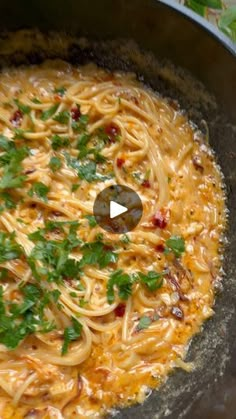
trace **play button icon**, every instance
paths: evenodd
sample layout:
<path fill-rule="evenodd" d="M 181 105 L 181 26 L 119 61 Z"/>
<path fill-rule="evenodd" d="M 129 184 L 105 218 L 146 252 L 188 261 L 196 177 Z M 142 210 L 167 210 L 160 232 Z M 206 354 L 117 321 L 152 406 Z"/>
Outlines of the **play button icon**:
<path fill-rule="evenodd" d="M 132 230 L 135 228 L 141 219 L 143 209 L 141 200 L 138 194 L 129 187 L 121 185 L 113 185 L 106 188 L 101 192 L 97 196 L 94 203 L 94 215 L 97 222 L 103 229 L 109 232 L 117 234 L 122 234 Z"/>
<path fill-rule="evenodd" d="M 124 207 L 124 206 L 117 203 L 113 201 L 110 201 L 110 218 L 112 219 L 128 211 L 128 208 Z"/>

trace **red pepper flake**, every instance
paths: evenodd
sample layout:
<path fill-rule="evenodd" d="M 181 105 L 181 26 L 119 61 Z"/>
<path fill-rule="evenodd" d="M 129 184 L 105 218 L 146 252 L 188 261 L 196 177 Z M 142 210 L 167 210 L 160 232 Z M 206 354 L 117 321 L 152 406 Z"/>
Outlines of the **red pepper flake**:
<path fill-rule="evenodd" d="M 120 303 L 115 309 L 114 311 L 116 316 L 119 317 L 123 317 L 125 313 L 125 311 L 126 305 L 122 303 Z"/>
<path fill-rule="evenodd" d="M 55 97 L 54 98 L 56 102 L 61 102 L 62 96 L 58 94 L 57 94 L 53 96 Z"/>
<path fill-rule="evenodd" d="M 160 210 L 153 216 L 152 221 L 153 225 L 160 228 L 160 229 L 164 229 L 167 225 L 169 214 L 169 209 L 168 211 L 162 210 Z"/>
<path fill-rule="evenodd" d="M 74 106 L 71 110 L 71 116 L 74 121 L 78 121 L 81 115 L 81 112 L 79 107 L 77 105 L 75 108 Z"/>
<path fill-rule="evenodd" d="M 161 244 L 156 245 L 155 250 L 161 253 L 163 253 L 165 249 L 165 248 L 164 244 L 160 243 Z"/>
<path fill-rule="evenodd" d="M 23 118 L 23 114 L 19 109 L 15 111 L 10 119 L 10 121 L 14 126 L 15 127 L 19 126 Z"/>
<path fill-rule="evenodd" d="M 174 307 L 172 307 L 171 311 L 172 315 L 178 319 L 178 320 L 182 320 L 184 316 L 184 314 L 181 308 L 176 306 Z"/>
<path fill-rule="evenodd" d="M 122 158 L 117 158 L 116 163 L 118 168 L 121 168 L 125 162 L 126 161 Z"/>
<path fill-rule="evenodd" d="M 145 179 L 144 181 L 143 179 L 142 186 L 146 188 L 150 188 L 151 186 L 150 181 L 147 179 Z"/>
<path fill-rule="evenodd" d="M 111 142 L 115 142 L 118 135 L 120 135 L 120 131 L 119 127 L 115 124 L 111 122 L 110 124 L 105 127 L 105 133 L 108 135 L 110 143 Z"/>

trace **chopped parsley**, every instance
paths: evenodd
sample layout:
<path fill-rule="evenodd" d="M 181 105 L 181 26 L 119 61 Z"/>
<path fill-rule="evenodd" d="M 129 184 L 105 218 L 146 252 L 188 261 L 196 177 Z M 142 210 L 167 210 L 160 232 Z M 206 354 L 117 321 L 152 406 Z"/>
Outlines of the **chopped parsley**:
<path fill-rule="evenodd" d="M 3 150 L 8 152 L 9 151 L 13 149 L 15 149 L 15 145 L 13 141 L 9 139 L 5 136 L 4 135 L 0 135 L 0 148 Z"/>
<path fill-rule="evenodd" d="M 40 119 L 44 121 L 45 121 L 51 118 L 56 112 L 59 106 L 59 104 L 56 104 L 54 105 L 48 109 L 42 112 Z"/>
<path fill-rule="evenodd" d="M 132 291 L 132 286 L 135 280 L 134 276 L 130 276 L 129 274 L 125 273 L 120 269 L 118 270 L 117 270 L 111 274 L 107 284 L 107 299 L 109 304 L 113 303 L 115 299 L 114 289 L 115 285 L 118 289 L 118 293 L 119 297 L 123 300 L 127 300 L 130 295 L 131 295 Z"/>
<path fill-rule="evenodd" d="M 49 165 L 52 171 L 54 172 L 60 169 L 62 165 L 61 159 L 58 157 L 53 156 L 50 160 Z"/>
<path fill-rule="evenodd" d="M 94 241 L 96 242 L 92 242 L 84 244 L 81 249 L 83 256 L 79 262 L 80 268 L 84 267 L 86 265 L 96 265 L 96 264 L 102 269 L 106 267 L 111 263 L 116 263 L 118 259 L 118 254 L 113 251 L 109 246 L 105 244 L 100 241 Z"/>
<path fill-rule="evenodd" d="M 69 138 L 67 137 L 63 137 L 56 134 L 54 135 L 53 135 L 51 139 L 52 143 L 52 146 L 53 150 L 57 150 L 63 147 L 68 147 L 70 143 Z"/>
<path fill-rule="evenodd" d="M 62 124 L 67 124 L 70 118 L 70 114 L 69 111 L 61 111 L 63 112 L 59 112 L 54 118 L 53 116 L 53 120 L 54 120 Z"/>
<path fill-rule="evenodd" d="M 41 104 L 42 102 L 36 97 L 35 97 L 31 99 L 31 103 L 32 102 L 36 104 Z"/>
<path fill-rule="evenodd" d="M 62 346 L 61 354 L 64 355 L 68 352 L 68 350 L 70 342 L 77 340 L 81 335 L 82 329 L 82 324 L 77 320 L 73 317 L 72 318 L 72 325 L 64 329 L 64 342 Z"/>
<path fill-rule="evenodd" d="M 89 147 L 88 144 L 92 138 L 91 135 L 87 134 L 88 133 L 84 133 L 80 135 L 80 136 L 77 143 L 77 149 L 79 150 L 78 159 L 82 159 L 88 157 L 86 156 L 93 155 L 94 159 L 97 163 L 106 161 L 106 159 L 100 152 L 101 148 L 102 150 L 102 145 L 100 144 L 96 145 L 96 147 Z"/>
<path fill-rule="evenodd" d="M 64 86 L 60 86 L 60 87 L 55 88 L 54 91 L 55 94 L 59 94 L 60 96 L 64 96 L 65 92 L 66 92 L 66 88 Z"/>
<path fill-rule="evenodd" d="M 15 349 L 24 338 L 36 331 L 43 333 L 47 333 L 55 328 L 54 324 L 47 321 L 44 315 L 44 309 L 51 301 L 51 293 L 47 291 L 43 294 L 42 290 L 37 286 L 32 284 L 28 284 L 23 287 L 18 287 L 22 295 L 22 302 L 18 304 L 4 301 L 3 296 L 3 288 L 0 286 L 0 311 L 1 315 L 0 338 L 0 342 L 10 349 Z"/>
<path fill-rule="evenodd" d="M 85 217 L 88 221 L 90 227 L 92 228 L 96 226 L 97 224 L 96 218 L 92 215 L 85 215 Z"/>
<path fill-rule="evenodd" d="M 163 282 L 163 276 L 168 272 L 166 271 L 160 272 L 160 273 L 153 271 L 149 271 L 147 275 L 146 275 L 141 272 L 138 273 L 139 278 L 141 282 L 141 283 L 145 284 L 150 291 L 154 291 L 158 289 L 162 286 Z"/>
<path fill-rule="evenodd" d="M 89 123 L 89 116 L 84 114 L 85 115 L 80 115 L 78 122 L 73 120 L 71 125 L 73 130 L 76 132 L 80 133 L 85 131 L 87 127 L 88 121 Z"/>
<path fill-rule="evenodd" d="M 2 192 L 1 194 L 0 192 L 0 197 L 3 201 L 4 202 L 2 206 L 0 203 L 0 212 L 6 209 L 11 209 L 16 208 L 16 204 L 12 197 L 11 196 L 8 192 Z"/>
<path fill-rule="evenodd" d="M 13 148 L 8 151 L 0 156 L 0 166 L 4 166 L 3 174 L 0 181 L 0 190 L 12 188 L 16 188 L 20 187 L 25 182 L 26 176 L 21 174 L 22 168 L 21 163 L 28 154 L 29 152 L 26 146 L 18 149 Z"/>
<path fill-rule="evenodd" d="M 138 331 L 148 328 L 152 322 L 152 319 L 151 318 L 147 316 L 142 316 L 144 317 L 141 317 L 137 326 L 137 329 Z"/>
<path fill-rule="evenodd" d="M 80 186 L 80 185 L 78 182 L 77 184 L 73 184 L 71 188 L 72 193 L 73 192 L 77 191 Z"/>
<path fill-rule="evenodd" d="M 77 174 L 80 179 L 83 179 L 90 183 L 94 181 L 99 180 L 103 181 L 108 179 L 112 176 L 108 176 L 100 174 L 96 172 L 97 166 L 95 162 L 94 161 L 90 161 L 87 163 L 82 164 L 76 159 L 71 157 L 66 153 L 65 152 L 65 156 L 67 164 L 67 165 L 71 167 L 77 171 Z"/>
<path fill-rule="evenodd" d="M 25 105 L 18 100 L 19 99 L 14 99 L 14 102 L 20 111 L 24 114 L 29 114 L 31 112 L 31 108 L 29 106 Z"/>
<path fill-rule="evenodd" d="M 177 236 L 173 235 L 167 240 L 166 241 L 166 247 L 165 251 L 166 253 L 173 252 L 174 254 L 177 258 L 180 257 L 185 250 L 185 243 L 184 239 L 180 236 Z"/>
<path fill-rule="evenodd" d="M 125 244 L 129 244 L 130 243 L 130 239 L 128 235 L 127 234 L 123 234 L 120 240 L 121 242 Z"/>
<path fill-rule="evenodd" d="M 81 241 L 77 236 L 77 231 L 79 224 L 78 222 L 66 222 L 48 221 L 46 224 L 44 229 L 40 229 L 32 233 L 28 236 L 30 240 L 36 243 L 28 259 L 28 262 L 31 268 L 33 275 L 37 279 L 35 280 L 45 279 L 49 282 L 56 282 L 61 283 L 66 278 L 79 279 L 80 273 L 80 263 L 74 259 L 69 257 L 71 250 L 81 245 Z M 65 236 L 59 240 L 48 240 L 45 234 L 49 231 L 53 231 L 57 230 Z M 69 232 L 65 232 L 65 228 L 69 228 Z M 38 262 L 40 262 L 40 267 L 38 263 Z"/>
<path fill-rule="evenodd" d="M 9 234 L 4 232 L 0 232 L 0 263 L 2 263 L 11 260 L 20 258 L 23 253 L 21 246 L 15 241 L 15 233 L 13 233 Z"/>
<path fill-rule="evenodd" d="M 45 202 L 47 202 L 47 195 L 49 191 L 49 187 L 44 184 L 45 183 L 39 182 L 35 182 L 32 186 L 30 190 L 29 189 L 28 194 L 31 198 L 32 197 L 35 195 L 36 195 L 42 200 Z"/>

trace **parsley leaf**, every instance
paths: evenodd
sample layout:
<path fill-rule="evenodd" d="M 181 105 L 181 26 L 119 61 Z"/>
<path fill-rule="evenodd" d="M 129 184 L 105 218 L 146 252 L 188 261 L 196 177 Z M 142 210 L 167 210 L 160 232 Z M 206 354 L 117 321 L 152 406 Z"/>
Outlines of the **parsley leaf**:
<path fill-rule="evenodd" d="M 69 166 L 76 170 L 79 178 L 85 180 L 90 183 L 94 181 L 99 180 L 103 181 L 111 178 L 109 177 L 111 176 L 102 175 L 97 173 L 96 170 L 97 166 L 95 162 L 93 161 L 89 161 L 88 163 L 82 164 L 76 159 L 71 157 L 66 153 L 65 152 L 65 156 L 68 167 Z"/>
<path fill-rule="evenodd" d="M 71 123 L 72 129 L 76 132 L 82 132 L 86 130 L 88 122 L 89 122 L 89 116 L 84 114 L 80 116 L 78 122 L 76 121 L 72 121 L 72 125 Z"/>
<path fill-rule="evenodd" d="M 109 246 L 107 246 L 107 249 L 105 244 L 99 241 L 88 243 L 87 243 L 83 245 L 81 249 L 83 256 L 79 262 L 80 268 L 84 267 L 86 265 L 94 265 L 98 264 L 100 268 L 104 268 L 110 264 L 111 263 L 116 263 L 118 259 L 118 255 L 114 251 L 109 249 Z"/>
<path fill-rule="evenodd" d="M 129 275 L 125 273 L 120 269 L 111 274 L 107 284 L 107 299 L 109 304 L 113 303 L 115 299 L 114 289 L 115 285 L 118 289 L 118 293 L 119 297 L 123 300 L 127 300 L 130 295 L 131 295 L 132 291 L 132 286 L 135 280 L 134 278 Z"/>
<path fill-rule="evenodd" d="M 6 166 L 4 168 L 3 175 L 0 181 L 0 189 L 15 188 L 20 187 L 25 180 L 26 176 L 20 174 L 22 167 L 21 163 L 24 158 L 28 155 L 28 149 L 25 147 L 18 149 L 12 149 L 0 156 L 0 165 Z"/>
<path fill-rule="evenodd" d="M 53 134 L 51 141 L 52 139 L 52 147 L 54 150 L 58 150 L 59 148 L 66 147 L 70 144 L 69 138 L 67 137 L 62 137 L 56 134 L 54 136 Z"/>
<path fill-rule="evenodd" d="M 167 241 L 166 239 L 166 244 L 167 248 L 166 249 L 167 253 L 171 251 L 174 253 L 177 258 L 181 256 L 181 255 L 185 250 L 185 244 L 184 239 L 180 236 L 176 236 L 172 235 Z"/>
<path fill-rule="evenodd" d="M 24 114 L 29 114 L 31 110 L 31 108 L 29 106 L 25 105 L 18 100 L 19 99 L 14 99 L 14 102 L 20 111 Z"/>
<path fill-rule="evenodd" d="M 8 234 L 4 232 L 0 232 L 0 263 L 2 263 L 6 261 L 20 258 L 20 257 L 23 253 L 21 246 L 15 241 L 15 233 Z"/>
<path fill-rule="evenodd" d="M 51 158 L 49 164 L 50 167 L 53 172 L 54 172 L 61 168 L 62 164 L 60 159 L 59 157 L 55 157 L 55 156 Z"/>
<path fill-rule="evenodd" d="M 42 102 L 36 97 L 35 97 L 31 99 L 31 103 L 32 102 L 36 104 L 41 104 Z"/>
<path fill-rule="evenodd" d="M 13 141 L 8 139 L 8 138 L 3 135 L 0 135 L 0 148 L 5 151 L 9 151 L 13 149 L 15 149 L 15 145 Z"/>
<path fill-rule="evenodd" d="M 12 209 L 16 207 L 16 204 L 11 196 L 8 192 L 4 192 L 0 193 L 0 198 L 3 199 L 4 203 L 4 207 L 3 205 L 0 205 L 0 211 L 3 211 L 5 209 Z"/>
<path fill-rule="evenodd" d="M 54 115 L 57 110 L 59 106 L 59 104 L 56 104 L 54 105 L 50 108 L 42 112 L 40 119 L 44 121 L 48 120 L 50 118 Z"/>
<path fill-rule="evenodd" d="M 89 222 L 89 226 L 92 228 L 96 226 L 97 224 L 96 218 L 92 215 L 85 215 L 85 217 L 88 221 Z"/>
<path fill-rule="evenodd" d="M 140 280 L 143 284 L 145 284 L 150 291 L 154 291 L 161 287 L 163 283 L 163 277 L 167 272 L 168 271 L 164 271 L 160 273 L 153 271 L 149 271 L 147 275 L 146 275 L 141 272 L 138 273 Z"/>
<path fill-rule="evenodd" d="M 54 93 L 61 95 L 59 96 L 64 96 L 65 93 L 67 89 L 63 86 L 59 87 L 58 87 L 54 89 Z"/>
<path fill-rule="evenodd" d="M 79 321 L 72 317 L 72 325 L 64 329 L 64 342 L 62 347 L 61 354 L 64 355 L 68 352 L 69 343 L 78 339 L 81 335 L 82 329 L 82 325 Z"/>
<path fill-rule="evenodd" d="M 137 326 L 137 329 L 138 331 L 141 330 L 148 328 L 149 326 L 152 322 L 151 318 L 147 316 L 142 316 L 144 317 L 141 317 Z"/>
<path fill-rule="evenodd" d="M 120 240 L 121 242 L 125 244 L 129 244 L 130 243 L 130 239 L 128 235 L 127 234 L 123 234 Z"/>
<path fill-rule="evenodd" d="M 47 194 L 49 191 L 49 187 L 44 184 L 45 183 L 39 182 L 35 182 L 32 186 L 32 188 L 28 191 L 28 195 L 31 197 L 33 197 L 33 195 L 37 195 L 39 198 L 46 202 L 47 202 Z"/>
<path fill-rule="evenodd" d="M 70 118 L 70 113 L 67 111 L 61 111 L 63 112 L 59 112 L 54 118 L 53 116 L 53 120 L 54 120 L 62 124 L 67 124 Z"/>

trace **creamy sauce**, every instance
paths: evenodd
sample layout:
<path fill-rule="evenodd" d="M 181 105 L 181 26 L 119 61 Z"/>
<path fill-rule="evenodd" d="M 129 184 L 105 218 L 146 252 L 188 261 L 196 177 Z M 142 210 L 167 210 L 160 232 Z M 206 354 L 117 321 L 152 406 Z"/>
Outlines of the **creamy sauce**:
<path fill-rule="evenodd" d="M 60 222 L 80 221 L 75 234 L 82 242 L 70 249 L 70 257 L 79 263 L 86 253 L 84 243 L 96 243 L 92 254 L 102 242 L 102 258 L 109 252 L 110 261 L 104 267 L 98 254 L 95 262 L 87 262 L 77 267 L 83 274 L 68 276 L 63 270 L 60 280 L 49 280 L 49 274 L 40 272 L 40 293 L 60 291 L 58 299 L 45 303 L 43 319 L 54 323 L 55 329 L 46 333 L 40 333 L 40 327 L 25 335 L 12 350 L 0 336 L 0 413 L 3 419 L 28 417 L 51 418 L 71 418 L 98 417 L 112 408 L 143 401 L 151 388 L 158 387 L 176 366 L 191 372 L 193 365 L 184 361 L 190 340 L 201 328 L 203 322 L 213 314 L 214 284 L 221 278 L 221 253 L 220 242 L 225 226 L 225 207 L 222 177 L 213 154 L 201 133 L 191 124 L 175 102 L 162 98 L 136 81 L 133 75 L 107 72 L 91 65 L 79 69 L 58 61 L 45 63 L 41 66 L 4 71 L 0 76 L 0 131 L 9 141 L 13 139 L 17 148 L 27 147 L 26 154 L 17 164 L 22 167 L 14 176 L 26 175 L 18 186 L 3 188 L 15 203 L 13 207 L 6 204 L 6 197 L 2 196 L 2 210 L 0 214 L 0 230 L 7 234 L 15 232 L 13 240 L 21 246 L 18 256 L 0 263 L 1 268 L 7 268 L 8 276 L 2 280 L 4 302 L 22 303 L 24 296 L 20 283 L 39 286 L 28 260 L 34 253 L 39 239 L 31 240 L 27 235 L 45 227 L 47 221 Z M 139 226 L 125 236 L 109 234 L 100 228 L 91 217 L 95 197 L 103 188 L 116 183 L 126 185 L 134 189 L 142 199 L 144 210 Z M 122 297 L 115 286 L 113 300 L 108 302 L 107 285 L 113 273 L 119 269 L 133 279 L 131 290 Z M 68 224 L 42 233 L 43 247 L 50 241 L 68 240 Z M 72 327 L 76 336 L 68 342 L 68 348 L 62 356 L 61 351 L 66 334 L 65 330 Z M 57 272 L 52 260 L 48 264 L 37 255 L 34 260 L 36 265 Z M 147 278 L 149 271 L 159 275 L 153 287 Z M 4 162 L 0 179 L 5 179 L 8 168 Z M 38 301 L 34 300 L 29 310 L 39 310 Z M 80 325 L 80 333 L 72 321 L 73 316 Z M 140 272 L 144 275 L 150 286 L 141 279 Z M 1 158 L 7 150 L 1 147 Z M 80 166 L 89 164 L 84 171 Z M 16 322 L 23 319 L 18 316 Z"/>

